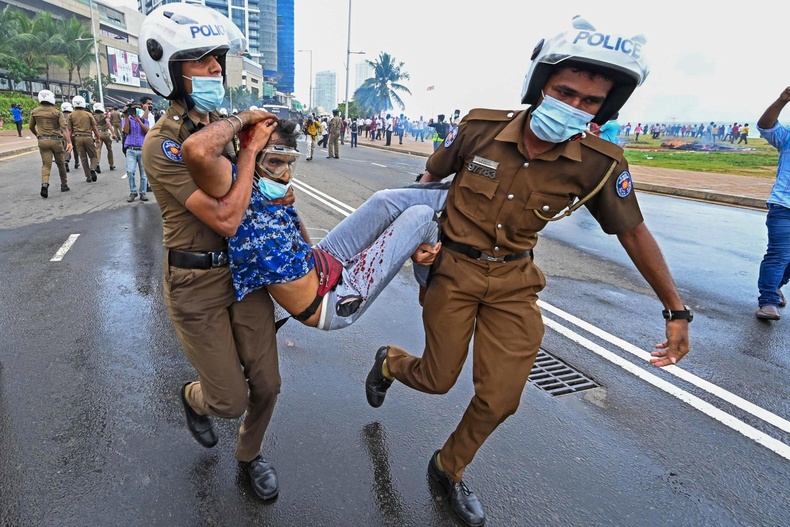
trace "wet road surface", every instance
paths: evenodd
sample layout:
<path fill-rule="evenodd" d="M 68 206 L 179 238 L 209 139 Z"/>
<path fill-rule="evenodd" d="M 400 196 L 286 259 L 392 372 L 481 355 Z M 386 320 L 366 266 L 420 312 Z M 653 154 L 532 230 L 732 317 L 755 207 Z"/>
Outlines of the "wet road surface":
<path fill-rule="evenodd" d="M 279 472 L 281 495 L 273 504 L 260 504 L 233 456 L 238 421 L 219 421 L 220 444 L 209 451 L 194 443 L 184 425 L 177 389 L 195 374 L 181 351 L 162 303 L 161 221 L 156 203 L 125 205 L 126 183 L 116 173 L 74 200 L 95 211 L 72 215 L 50 211 L 52 220 L 36 223 L 42 199 L 31 200 L 26 218 L 0 232 L 0 525 L 109 525 L 448 526 L 460 524 L 426 477 L 427 460 L 454 428 L 473 393 L 470 361 L 450 394 L 430 397 L 395 384 L 381 409 L 371 409 L 365 401 L 363 384 L 375 350 L 388 342 L 418 353 L 422 343 L 421 315 L 411 271 L 405 268 L 358 323 L 347 329 L 327 334 L 289 321 L 278 334 L 283 388 L 263 449 Z M 761 407 L 757 416 L 738 400 L 711 395 L 707 386 L 649 366 L 611 340 L 613 335 L 645 351 L 664 337 L 659 305 L 613 238 L 604 236 L 584 211 L 549 227 L 538 246 L 536 260 L 547 275 L 544 315 L 557 329 L 548 329 L 543 347 L 596 381 L 601 388 L 555 398 L 529 384 L 523 393 L 521 407 L 485 444 L 464 477 L 485 505 L 490 525 L 784 525 L 790 513 L 787 497 L 790 463 L 782 454 L 790 443 L 787 375 L 790 338 L 786 322 L 767 324 L 754 320 L 756 271 L 766 241 L 760 213 L 644 195 L 640 200 L 684 296 L 698 314 L 691 328 L 693 353 L 677 367 Z M 300 164 L 301 181 L 353 208 L 375 190 L 410 182 L 425 160 L 378 152 L 343 149 L 344 159 Z M 317 200 L 302 189 L 297 203 L 315 241 L 344 216 L 337 202 Z M 592 351 L 595 345 L 690 396 L 672 394 Z M 688 404 L 697 397 L 730 417 L 726 423 Z M 24 159 L 0 162 L 0 178 L 23 169 Z M 80 235 L 60 262 L 49 261 L 72 233 Z M 565 312 L 596 327 L 595 334 L 566 321 Z"/>

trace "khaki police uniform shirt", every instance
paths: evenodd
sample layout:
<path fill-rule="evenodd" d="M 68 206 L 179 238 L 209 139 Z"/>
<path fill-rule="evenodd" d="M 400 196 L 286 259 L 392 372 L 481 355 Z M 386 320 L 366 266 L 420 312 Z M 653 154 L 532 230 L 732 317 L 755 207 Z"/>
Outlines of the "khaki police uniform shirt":
<path fill-rule="evenodd" d="M 93 115 L 96 122 L 98 128 L 100 132 L 109 132 L 109 125 L 107 117 L 104 113 L 94 113 Z"/>
<path fill-rule="evenodd" d="M 69 117 L 69 120 L 72 134 L 82 134 L 93 135 L 92 132 L 93 126 L 96 126 L 96 122 L 92 114 L 83 109 L 75 109 Z"/>
<path fill-rule="evenodd" d="M 143 165 L 161 211 L 163 220 L 163 244 L 168 248 L 194 252 L 203 252 L 223 250 L 227 247 L 225 238 L 210 228 L 187 209 L 185 203 L 190 196 L 199 189 L 184 164 L 181 152 L 181 145 L 192 133 L 203 126 L 198 123 L 193 122 L 180 102 L 173 101 L 163 118 L 159 119 L 146 135 L 143 147 Z M 219 119 L 219 114 L 213 114 L 209 117 L 212 122 Z"/>
<path fill-rule="evenodd" d="M 35 127 L 37 136 L 63 137 L 62 128 L 66 123 L 64 115 L 57 107 L 49 105 L 40 105 L 33 109 L 31 113 L 30 121 Z"/>
<path fill-rule="evenodd" d="M 611 234 L 623 233 L 640 224 L 643 220 L 634 192 L 627 162 L 620 147 L 589 134 L 585 139 L 565 142 L 530 160 L 522 142 L 522 133 L 529 111 L 511 112 L 504 110 L 475 109 L 470 112 L 429 159 L 425 168 L 432 174 L 443 178 L 456 173 L 449 191 L 446 210 L 441 219 L 442 231 L 454 241 L 467 244 L 494 257 L 532 249 L 537 242 L 538 234 L 548 223 L 534 214 L 536 210 L 548 218 L 555 216 L 577 199 L 583 199 L 599 184 L 613 161 L 617 162 L 614 172 L 599 192 L 585 204 L 605 232 Z"/>
<path fill-rule="evenodd" d="M 110 122 L 113 126 L 118 125 L 120 126 L 122 121 L 121 114 L 116 110 L 115 110 L 110 113 Z"/>

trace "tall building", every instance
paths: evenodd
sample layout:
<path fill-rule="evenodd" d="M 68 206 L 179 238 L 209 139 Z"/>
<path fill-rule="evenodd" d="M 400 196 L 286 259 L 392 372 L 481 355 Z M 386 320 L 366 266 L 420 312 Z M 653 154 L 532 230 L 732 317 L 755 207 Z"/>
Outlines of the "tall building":
<path fill-rule="evenodd" d="M 356 64 L 354 69 L 355 73 L 355 81 L 350 93 L 349 96 L 353 101 L 353 93 L 369 78 L 374 77 L 374 71 L 372 67 L 365 61 Z"/>
<path fill-rule="evenodd" d="M 294 93 L 295 62 L 294 49 L 294 0 L 277 0 L 277 49 L 279 72 L 280 77 L 276 83 L 276 89 L 287 94 Z"/>
<path fill-rule="evenodd" d="M 328 112 L 337 107 L 336 73 L 333 71 L 324 71 L 316 73 L 315 86 L 315 95 L 314 99 L 316 107 L 321 107 Z"/>
<path fill-rule="evenodd" d="M 260 42 L 261 62 L 263 69 L 264 77 L 268 80 L 272 80 L 278 75 L 277 38 L 277 0 L 260 0 L 260 18 L 258 24 L 260 35 Z M 225 1 L 239 2 L 245 0 L 227 0 Z"/>

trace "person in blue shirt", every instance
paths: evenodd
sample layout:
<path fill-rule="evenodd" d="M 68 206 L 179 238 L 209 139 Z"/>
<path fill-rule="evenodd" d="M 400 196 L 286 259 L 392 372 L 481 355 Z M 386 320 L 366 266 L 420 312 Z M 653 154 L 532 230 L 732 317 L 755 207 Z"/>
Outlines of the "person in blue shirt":
<path fill-rule="evenodd" d="M 600 127 L 599 132 L 599 137 L 608 141 L 614 144 L 619 144 L 618 138 L 620 131 L 620 126 L 617 120 L 619 113 L 616 113 L 610 120 Z"/>
<path fill-rule="evenodd" d="M 777 308 L 786 306 L 786 301 L 781 289 L 790 279 L 790 127 L 781 125 L 778 121 L 779 114 L 790 100 L 790 86 L 783 90 L 778 98 L 765 111 L 758 121 L 757 126 L 761 136 L 779 151 L 779 161 L 775 183 L 767 201 L 768 211 L 766 221 L 768 236 L 767 250 L 760 267 L 758 282 L 759 292 L 757 318 L 765 320 L 779 320 L 781 316 Z"/>
<path fill-rule="evenodd" d="M 22 138 L 23 117 L 21 105 L 17 104 L 12 104 L 11 108 L 11 112 L 15 123 L 17 128 L 18 136 Z"/>

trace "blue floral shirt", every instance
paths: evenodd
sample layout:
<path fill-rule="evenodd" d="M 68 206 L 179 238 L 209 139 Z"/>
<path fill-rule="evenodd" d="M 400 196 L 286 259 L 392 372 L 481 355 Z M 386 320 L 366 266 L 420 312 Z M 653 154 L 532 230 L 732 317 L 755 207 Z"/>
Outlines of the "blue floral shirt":
<path fill-rule="evenodd" d="M 311 254 L 311 248 L 301 236 L 299 219 L 295 207 L 270 203 L 254 184 L 249 206 L 235 235 L 228 239 L 228 252 L 233 284 L 236 294 L 236 299 L 240 301 L 246 294 L 270 284 L 285 283 L 293 281 L 307 274 L 314 266 Z"/>

